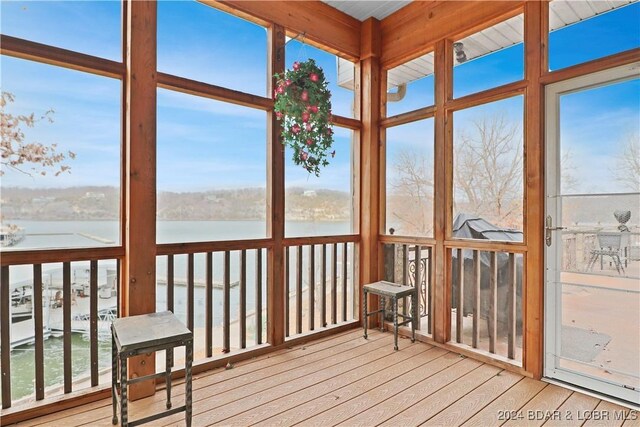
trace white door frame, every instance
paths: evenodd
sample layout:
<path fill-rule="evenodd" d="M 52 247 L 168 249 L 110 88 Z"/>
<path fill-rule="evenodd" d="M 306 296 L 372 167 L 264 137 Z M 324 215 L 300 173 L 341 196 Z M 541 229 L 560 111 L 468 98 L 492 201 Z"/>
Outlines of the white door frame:
<path fill-rule="evenodd" d="M 545 88 L 545 155 L 546 159 L 545 194 L 545 218 L 550 215 L 553 220 L 553 227 L 561 225 L 559 222 L 562 206 L 557 197 L 560 193 L 560 170 L 559 151 L 560 129 L 559 125 L 560 115 L 559 99 L 563 95 L 607 85 L 640 77 L 640 61 L 631 64 L 574 78 L 549 85 Z M 556 349 L 560 349 L 560 334 L 556 334 L 556 328 L 562 317 L 560 300 L 561 296 L 561 286 L 556 286 L 560 281 L 559 255 L 557 242 L 561 242 L 561 235 L 557 229 L 552 232 L 552 245 L 545 248 L 544 359 L 544 376 L 576 385 L 587 389 L 631 402 L 640 405 L 640 390 L 627 389 L 618 384 L 608 383 L 601 379 L 571 371 L 558 368 L 558 361 Z"/>

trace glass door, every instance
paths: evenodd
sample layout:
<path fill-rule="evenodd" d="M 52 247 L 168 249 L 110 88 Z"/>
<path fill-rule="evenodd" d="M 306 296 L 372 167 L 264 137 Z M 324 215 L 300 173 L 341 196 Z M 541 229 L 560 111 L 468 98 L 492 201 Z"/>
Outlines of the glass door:
<path fill-rule="evenodd" d="M 546 219 L 545 224 L 546 260 L 545 309 L 545 376 L 640 405 L 640 71 L 640 64 L 636 63 L 554 84 L 546 87 Z"/>

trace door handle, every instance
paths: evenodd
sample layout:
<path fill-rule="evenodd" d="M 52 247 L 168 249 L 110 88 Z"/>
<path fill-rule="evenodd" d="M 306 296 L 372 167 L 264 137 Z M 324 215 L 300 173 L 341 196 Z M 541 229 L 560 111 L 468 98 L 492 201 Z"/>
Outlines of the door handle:
<path fill-rule="evenodd" d="M 559 230 L 563 230 L 567 228 L 559 226 L 553 227 L 552 222 L 552 218 L 550 215 L 546 217 L 545 226 L 545 240 L 547 247 L 551 246 L 552 242 L 552 231 Z"/>

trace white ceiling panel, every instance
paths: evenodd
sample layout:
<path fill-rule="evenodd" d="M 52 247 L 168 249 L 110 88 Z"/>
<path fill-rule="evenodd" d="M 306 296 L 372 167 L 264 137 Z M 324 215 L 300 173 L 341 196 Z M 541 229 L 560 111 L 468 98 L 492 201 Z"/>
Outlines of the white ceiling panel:
<path fill-rule="evenodd" d="M 524 42 L 524 20 L 522 14 L 460 40 L 468 61 L 491 53 Z M 639 0 L 553 0 L 550 4 L 550 26 L 551 32 L 555 30 L 632 3 Z M 382 19 L 409 3 L 411 1 L 383 1 L 352 0 L 348 1 L 324 1 L 328 4 L 360 20 L 364 20 L 371 16 Z M 389 89 L 424 77 L 434 73 L 433 54 L 429 53 L 388 71 L 387 80 Z M 343 59 L 338 59 L 339 79 L 339 85 L 351 89 L 353 85 L 353 64 Z M 459 64 L 454 59 L 454 65 Z"/>
<path fill-rule="evenodd" d="M 410 3 L 412 0 L 340 0 L 336 1 L 332 0 L 323 0 L 323 2 L 359 20 L 363 21 L 371 17 L 381 20 Z"/>
<path fill-rule="evenodd" d="M 549 26 L 552 31 L 592 17 L 596 15 L 610 11 L 616 8 L 621 7 L 634 2 L 638 0 L 553 0 L 550 4 L 550 19 Z"/>

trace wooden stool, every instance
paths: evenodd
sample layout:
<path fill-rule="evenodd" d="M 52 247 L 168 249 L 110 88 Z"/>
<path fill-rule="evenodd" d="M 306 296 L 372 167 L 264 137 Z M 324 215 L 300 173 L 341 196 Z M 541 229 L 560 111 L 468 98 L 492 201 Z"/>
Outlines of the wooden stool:
<path fill-rule="evenodd" d="M 363 316 L 364 338 L 367 339 L 367 325 L 369 316 L 382 313 L 382 318 L 380 323 L 382 331 L 384 325 L 385 303 L 386 298 L 392 298 L 392 304 L 394 327 L 394 349 L 398 351 L 398 327 L 406 324 L 411 323 L 412 327 L 412 337 L 411 341 L 415 343 L 415 332 L 417 325 L 417 315 L 418 297 L 417 288 L 384 281 L 374 282 L 363 286 Z M 398 313 L 398 300 L 407 296 L 411 296 L 411 316 L 406 316 L 403 314 Z M 369 293 L 380 296 L 380 309 L 370 313 L 368 313 L 367 297 Z M 399 315 L 405 320 L 398 322 Z"/>
<path fill-rule="evenodd" d="M 113 413 L 112 424 L 118 424 L 117 411 L 118 399 L 120 403 L 121 426 L 135 426 L 184 411 L 187 426 L 191 426 L 192 412 L 192 376 L 191 372 L 193 359 L 193 334 L 175 316 L 172 312 L 167 311 L 116 319 L 111 325 L 112 337 L 112 399 Z M 128 416 L 127 386 L 135 383 L 161 377 L 165 377 L 167 398 L 166 411 L 130 422 Z M 127 358 L 162 350 L 166 351 L 166 367 L 164 372 L 131 379 L 127 379 Z M 173 364 L 173 348 L 185 345 L 186 350 L 185 371 L 185 384 L 186 388 L 185 405 L 171 409 L 171 368 Z M 118 374 L 121 379 L 118 384 Z"/>

